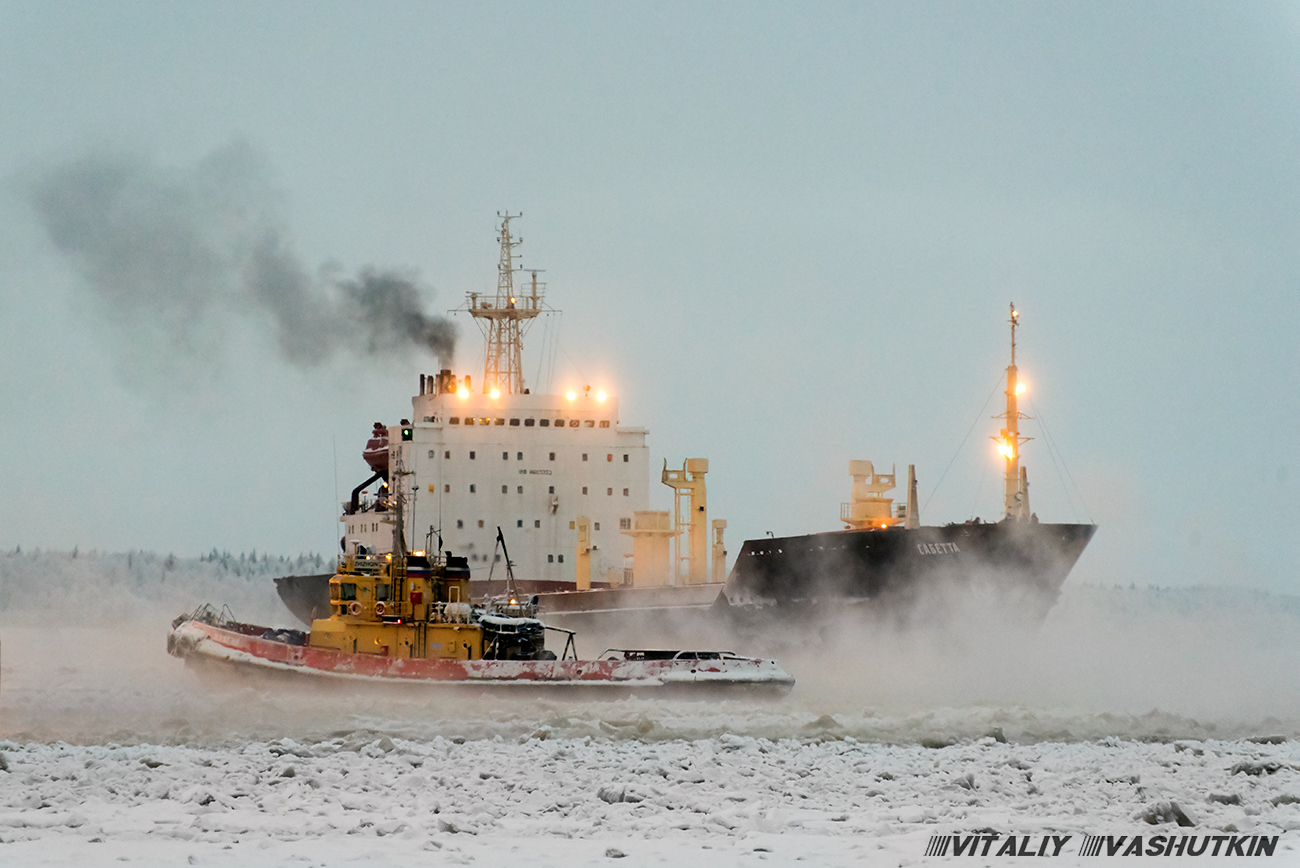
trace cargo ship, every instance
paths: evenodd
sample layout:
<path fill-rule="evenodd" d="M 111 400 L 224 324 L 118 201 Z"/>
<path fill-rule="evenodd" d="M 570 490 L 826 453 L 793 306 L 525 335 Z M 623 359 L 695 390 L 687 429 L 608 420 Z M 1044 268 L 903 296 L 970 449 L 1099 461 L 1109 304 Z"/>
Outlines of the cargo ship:
<path fill-rule="evenodd" d="M 659 480 L 673 492 L 673 511 L 649 510 L 650 462 L 645 429 L 621 421 L 617 396 L 596 383 L 534 395 L 522 372 L 523 337 L 531 322 L 549 312 L 536 272 L 517 268 L 511 215 L 501 215 L 496 295 L 469 294 L 463 308 L 485 335 L 485 362 L 481 380 L 446 369 L 421 376 L 411 415 L 395 425 L 376 423 L 362 454 L 370 474 L 341 506 L 340 557 L 387 554 L 394 519 L 393 467 L 402 464 L 404 493 L 412 499 L 403 532 L 432 552 L 456 551 L 470 570 L 469 593 L 477 600 L 501 593 L 503 562 L 493 546 L 492 528 L 505 527 L 518 554 L 519 588 L 538 599 L 540 615 L 559 625 L 634 634 L 646 627 L 746 622 L 786 607 L 786 616 L 848 605 L 895 614 L 936 609 L 935 600 L 952 600 L 951 589 L 973 590 L 1003 599 L 1029 619 L 1041 619 L 1055 602 L 1059 589 L 1096 530 L 1095 524 L 1041 524 L 1029 506 L 1029 477 L 1020 460 L 1020 384 L 1015 357 L 1019 312 L 1011 305 L 1011 362 L 1007 369 L 1005 425 L 996 438 L 1006 461 L 1004 513 L 999 520 L 923 526 L 919 522 L 914 469 L 910 469 L 906 502 L 894 506 L 895 473 L 879 473 L 870 461 L 850 461 L 851 497 L 839 511 L 843 529 L 810 535 L 747 539 L 728 574 L 724 522 L 708 516 L 705 458 L 686 458 L 679 469 L 663 462 Z M 329 611 L 328 575 L 282 577 L 275 581 L 286 605 L 307 624 Z"/>
<path fill-rule="evenodd" d="M 1015 356 L 1020 313 L 1010 304 L 1011 354 L 1006 376 L 1004 426 L 994 438 L 1005 463 L 1004 513 L 998 522 L 970 521 L 922 527 L 918 516 L 915 467 L 909 467 L 906 501 L 896 506 L 886 494 L 897 486 L 895 473 L 878 473 L 870 461 L 850 461 L 851 501 L 841 504 L 842 530 L 798 536 L 753 539 L 745 541 L 725 585 L 725 601 L 738 612 L 779 612 L 782 618 L 857 605 L 893 616 L 959 618 L 975 596 L 1027 622 L 1040 621 L 1056 601 L 1062 584 L 1096 531 L 1096 525 L 1041 523 L 1030 507 L 1028 471 L 1020 462 L 1022 446 L 1029 438 L 1021 435 L 1019 398 L 1023 391 Z"/>

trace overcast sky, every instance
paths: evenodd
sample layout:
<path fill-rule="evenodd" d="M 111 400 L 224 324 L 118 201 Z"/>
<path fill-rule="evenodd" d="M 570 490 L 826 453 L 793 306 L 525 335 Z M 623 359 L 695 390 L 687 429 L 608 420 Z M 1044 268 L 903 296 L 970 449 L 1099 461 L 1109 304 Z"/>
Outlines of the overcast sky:
<path fill-rule="evenodd" d="M 1300 351 L 1300 9 L 1284 3 L 128 3 L 7 2 L 0 3 L 0 547 L 333 552 L 337 501 L 368 474 L 359 454 L 373 421 L 406 417 L 420 372 L 437 369 L 433 354 L 358 314 L 368 279 L 390 279 L 430 315 L 495 286 L 495 212 L 522 211 L 523 265 L 545 269 L 549 302 L 564 313 L 536 326 L 528 342 L 530 386 L 544 337 L 559 338 L 555 387 L 594 383 L 620 395 L 623 423 L 648 427 L 652 464 L 708 456 L 712 516 L 728 518 L 731 552 L 747 537 L 835 529 L 851 457 L 917 468 L 926 524 L 1001 514 L 993 391 L 1007 362 L 1007 303 L 1022 309 L 1019 358 L 1036 420 L 1025 425 L 1033 507 L 1043 521 L 1095 520 L 1101 528 L 1071 581 L 1241 585 L 1300 591 Z M 461 319 L 454 367 L 481 378 L 481 337 Z M 106 190 L 128 191 L 127 205 L 104 206 Z"/>

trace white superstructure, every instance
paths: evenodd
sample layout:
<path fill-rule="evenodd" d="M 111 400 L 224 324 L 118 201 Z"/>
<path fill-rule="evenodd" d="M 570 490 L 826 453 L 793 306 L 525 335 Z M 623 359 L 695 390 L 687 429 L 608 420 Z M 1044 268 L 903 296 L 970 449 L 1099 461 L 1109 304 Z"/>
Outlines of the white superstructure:
<path fill-rule="evenodd" d="M 544 311 L 535 274 L 528 295 L 514 296 L 514 257 L 509 215 L 503 216 L 499 239 L 502 246 L 497 295 L 469 294 L 465 309 L 484 330 L 487 346 L 484 378 L 475 391 L 470 379 L 445 370 L 436 375 L 422 375 L 411 418 L 388 428 L 387 467 L 380 471 L 388 482 L 375 496 L 344 504 L 344 546 L 351 552 L 359 544 L 376 553 L 391 550 L 393 529 L 388 487 L 401 485 L 407 496 L 405 539 L 409 549 L 438 549 L 467 557 L 474 579 L 486 579 L 493 562 L 497 527 L 503 528 L 519 578 L 574 582 L 579 516 L 590 519 L 592 582 L 623 583 L 632 551 L 632 538 L 619 531 L 632 529 L 634 512 L 648 510 L 649 464 L 645 429 L 620 425 L 618 397 L 587 388 L 561 394 L 531 394 L 524 384 L 521 368 L 522 337 L 529 323 Z M 499 565 L 494 577 L 505 575 Z"/>

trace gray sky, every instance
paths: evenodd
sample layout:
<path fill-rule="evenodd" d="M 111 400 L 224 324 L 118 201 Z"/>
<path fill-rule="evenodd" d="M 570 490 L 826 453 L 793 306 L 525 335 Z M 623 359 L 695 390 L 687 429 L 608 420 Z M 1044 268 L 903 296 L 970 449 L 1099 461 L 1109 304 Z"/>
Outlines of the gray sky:
<path fill-rule="evenodd" d="M 381 326 L 346 328 L 363 275 L 397 275 L 438 314 L 495 285 L 494 213 L 522 210 L 523 265 L 546 269 L 550 301 L 564 316 L 532 331 L 530 351 L 558 329 L 557 387 L 590 382 L 621 395 L 623 423 L 649 427 L 652 460 L 710 457 L 711 514 L 729 519 L 729 549 L 751 536 L 835 529 L 850 457 L 917 467 L 926 523 L 1000 514 L 992 392 L 1006 362 L 1008 301 L 1022 309 L 1020 360 L 1035 415 L 1045 420 L 1078 492 L 1049 457 L 1038 422 L 1026 423 L 1033 508 L 1045 522 L 1091 518 L 1102 526 L 1072 581 L 1299 587 L 1300 309 L 1300 10 L 1283 3 L 737 3 L 0 3 L 0 403 L 0 547 L 333 552 L 336 501 L 367 474 L 359 454 L 372 422 L 407 416 L 418 375 L 437 363 L 409 345 L 379 356 L 359 351 Z M 51 196 L 67 211 L 67 178 L 135 185 L 126 252 L 113 244 L 124 217 L 50 225 Z M 238 292 L 245 258 L 263 237 L 299 305 L 260 307 Z M 455 367 L 481 376 L 481 339 L 462 320 Z M 294 325 L 307 315 L 339 348 L 312 358 Z"/>

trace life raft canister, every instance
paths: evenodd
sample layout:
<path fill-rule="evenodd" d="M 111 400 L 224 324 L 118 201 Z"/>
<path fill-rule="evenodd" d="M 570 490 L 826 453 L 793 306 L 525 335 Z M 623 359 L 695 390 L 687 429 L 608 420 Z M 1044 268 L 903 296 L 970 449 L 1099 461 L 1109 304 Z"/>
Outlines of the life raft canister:
<path fill-rule="evenodd" d="M 375 603 L 374 609 L 377 616 L 383 616 L 386 612 L 386 606 L 384 602 L 380 601 Z"/>
<path fill-rule="evenodd" d="M 361 614 L 361 606 L 359 602 L 353 601 L 348 606 L 348 613 L 354 616 Z"/>

